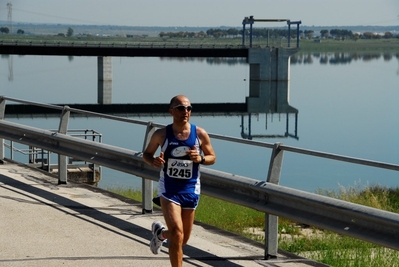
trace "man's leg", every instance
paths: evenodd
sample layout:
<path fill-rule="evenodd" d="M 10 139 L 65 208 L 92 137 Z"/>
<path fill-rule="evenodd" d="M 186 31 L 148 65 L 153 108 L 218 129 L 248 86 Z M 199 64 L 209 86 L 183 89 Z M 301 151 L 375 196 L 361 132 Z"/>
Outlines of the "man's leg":
<path fill-rule="evenodd" d="M 183 253 L 182 249 L 184 238 L 184 232 L 182 216 L 182 210 L 180 206 L 161 197 L 161 204 L 162 210 L 168 230 L 164 232 L 166 236 L 169 241 L 169 256 L 172 267 L 182 267 Z"/>
<path fill-rule="evenodd" d="M 195 210 L 193 209 L 182 209 L 182 213 L 183 231 L 184 235 L 183 242 L 183 246 L 186 245 L 190 237 L 192 231 L 195 215 Z"/>

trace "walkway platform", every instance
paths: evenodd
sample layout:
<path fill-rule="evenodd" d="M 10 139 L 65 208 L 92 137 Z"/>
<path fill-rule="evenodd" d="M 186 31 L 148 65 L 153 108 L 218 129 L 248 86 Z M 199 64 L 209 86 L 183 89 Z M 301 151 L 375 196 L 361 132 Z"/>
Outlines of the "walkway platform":
<path fill-rule="evenodd" d="M 151 238 L 150 225 L 155 220 L 163 221 L 161 212 L 157 209 L 151 214 L 142 214 L 140 204 L 94 187 L 77 184 L 58 185 L 55 177 L 27 166 L 6 161 L 0 165 L 0 227 L 1 231 L 0 254 L 0 266 L 75 266 L 132 266 L 137 267 L 170 266 L 167 245 L 163 247 L 160 254 L 154 256 L 149 249 L 149 242 Z M 264 251 L 261 244 L 214 228 L 196 223 L 188 245 L 184 247 L 184 266 L 253 267 L 265 266 L 286 267 L 326 266 L 282 251 L 276 260 L 263 260 Z"/>

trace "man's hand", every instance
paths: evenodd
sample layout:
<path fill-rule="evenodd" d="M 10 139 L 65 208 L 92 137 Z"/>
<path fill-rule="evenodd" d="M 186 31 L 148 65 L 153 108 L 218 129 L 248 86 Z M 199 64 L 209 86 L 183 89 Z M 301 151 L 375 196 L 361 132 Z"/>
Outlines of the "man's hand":
<path fill-rule="evenodd" d="M 200 163 L 202 158 L 201 157 L 201 156 L 197 150 L 195 146 L 193 146 L 191 150 L 187 150 L 187 156 L 188 154 L 190 158 L 193 162 L 197 163 Z"/>
<path fill-rule="evenodd" d="M 165 162 L 164 157 L 164 153 L 162 152 L 161 151 L 159 156 L 154 158 L 152 164 L 152 166 L 158 168 L 162 166 Z"/>

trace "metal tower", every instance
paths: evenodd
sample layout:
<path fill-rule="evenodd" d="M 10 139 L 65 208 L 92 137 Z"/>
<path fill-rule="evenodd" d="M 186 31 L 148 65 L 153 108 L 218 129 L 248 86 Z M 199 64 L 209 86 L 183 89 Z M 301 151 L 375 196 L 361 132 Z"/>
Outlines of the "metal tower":
<path fill-rule="evenodd" d="M 12 5 L 11 3 L 7 3 L 8 15 L 8 21 L 10 29 L 10 33 L 12 34 L 13 32 L 12 17 Z"/>
<path fill-rule="evenodd" d="M 7 3 L 8 15 L 8 23 L 10 28 L 10 32 L 11 34 L 13 33 L 12 16 L 12 5 L 11 3 Z M 9 75 L 8 77 L 9 81 L 13 81 L 13 55 L 9 55 L 8 59 Z"/>

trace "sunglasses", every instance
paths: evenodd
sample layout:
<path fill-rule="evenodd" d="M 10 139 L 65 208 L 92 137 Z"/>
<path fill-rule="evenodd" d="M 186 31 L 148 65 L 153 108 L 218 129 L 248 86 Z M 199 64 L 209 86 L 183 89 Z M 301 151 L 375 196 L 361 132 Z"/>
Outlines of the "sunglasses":
<path fill-rule="evenodd" d="M 177 109 L 179 111 L 186 111 L 184 110 L 190 111 L 192 110 L 192 106 L 177 105 L 177 106 L 172 107 L 172 109 Z"/>

